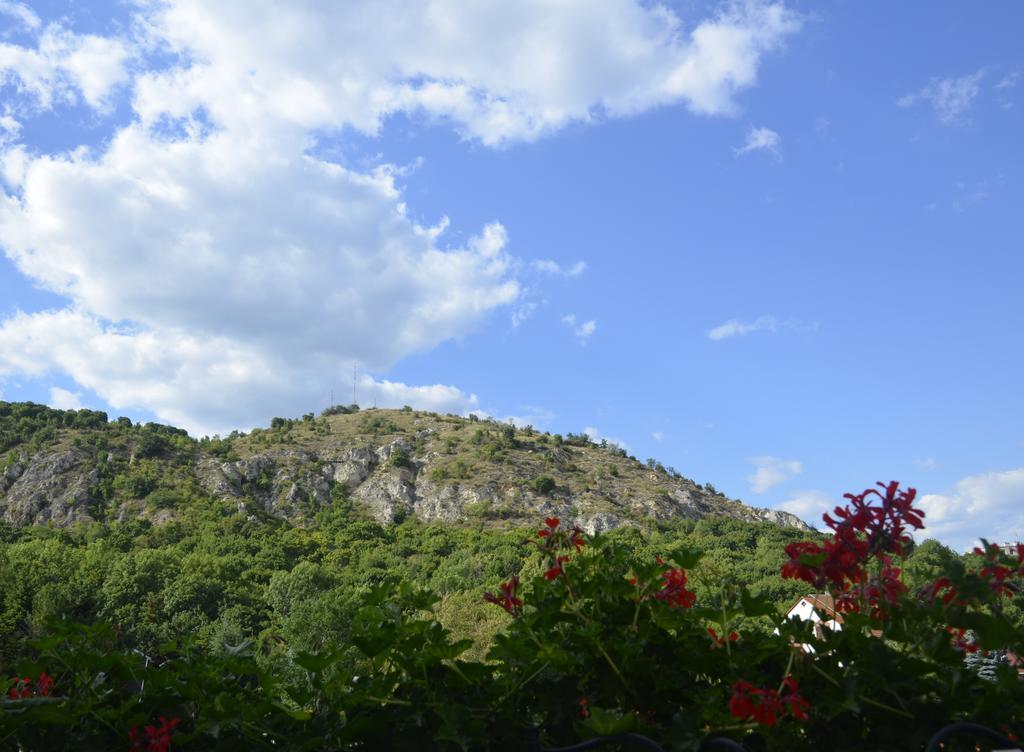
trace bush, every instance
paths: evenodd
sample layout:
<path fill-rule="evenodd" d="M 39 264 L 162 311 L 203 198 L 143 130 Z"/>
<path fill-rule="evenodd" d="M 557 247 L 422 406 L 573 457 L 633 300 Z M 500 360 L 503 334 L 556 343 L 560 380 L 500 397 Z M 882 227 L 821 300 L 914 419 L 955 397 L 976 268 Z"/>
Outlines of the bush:
<path fill-rule="evenodd" d="M 180 493 L 174 490 L 165 488 L 158 488 L 149 493 L 146 499 L 147 506 L 154 508 L 174 508 L 183 503 L 184 499 Z"/>
<path fill-rule="evenodd" d="M 553 478 L 549 476 L 539 476 L 532 481 L 531 485 L 535 492 L 542 495 L 548 495 L 556 488 L 556 484 Z"/>
<path fill-rule="evenodd" d="M 321 413 L 321 417 L 327 417 L 335 415 L 339 415 L 355 413 L 359 412 L 359 406 L 356 404 L 352 404 L 347 406 L 341 405 L 334 405 L 324 409 Z"/>
<path fill-rule="evenodd" d="M 391 467 L 402 468 L 411 468 L 413 465 L 407 449 L 400 445 L 394 445 L 388 459 L 388 463 Z"/>
<path fill-rule="evenodd" d="M 430 474 L 431 480 L 438 482 L 450 479 L 469 479 L 472 475 L 472 466 L 460 459 L 456 459 L 444 465 L 438 465 L 431 468 Z"/>

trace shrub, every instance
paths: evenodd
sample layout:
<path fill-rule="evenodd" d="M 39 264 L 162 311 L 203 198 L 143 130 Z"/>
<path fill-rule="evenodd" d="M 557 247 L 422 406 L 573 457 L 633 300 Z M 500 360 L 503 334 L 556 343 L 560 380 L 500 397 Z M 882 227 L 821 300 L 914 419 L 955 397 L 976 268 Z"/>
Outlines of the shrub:
<path fill-rule="evenodd" d="M 408 452 L 402 445 L 394 445 L 388 459 L 388 464 L 393 467 L 400 468 L 408 468 L 412 467 L 412 462 Z"/>
<path fill-rule="evenodd" d="M 539 476 L 531 482 L 532 489 L 542 495 L 548 495 L 556 488 L 556 484 L 553 478 L 549 476 Z"/>
<path fill-rule="evenodd" d="M 359 406 L 355 404 L 352 404 L 347 406 L 341 405 L 333 405 L 326 408 L 320 413 L 321 417 L 327 417 L 337 415 L 349 414 L 359 412 Z"/>

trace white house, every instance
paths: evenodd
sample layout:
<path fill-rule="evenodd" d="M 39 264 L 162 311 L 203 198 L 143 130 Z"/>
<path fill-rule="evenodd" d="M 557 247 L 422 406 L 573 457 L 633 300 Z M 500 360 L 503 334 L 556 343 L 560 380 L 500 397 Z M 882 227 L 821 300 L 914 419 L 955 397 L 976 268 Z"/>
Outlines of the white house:
<path fill-rule="evenodd" d="M 822 638 L 824 627 L 841 632 L 843 621 L 842 614 L 836 611 L 833 597 L 829 594 L 823 593 L 804 595 L 796 601 L 787 611 L 787 618 L 805 621 L 809 620 L 814 623 L 813 632 L 818 638 Z M 804 644 L 802 648 L 807 652 L 814 652 L 812 647 Z"/>

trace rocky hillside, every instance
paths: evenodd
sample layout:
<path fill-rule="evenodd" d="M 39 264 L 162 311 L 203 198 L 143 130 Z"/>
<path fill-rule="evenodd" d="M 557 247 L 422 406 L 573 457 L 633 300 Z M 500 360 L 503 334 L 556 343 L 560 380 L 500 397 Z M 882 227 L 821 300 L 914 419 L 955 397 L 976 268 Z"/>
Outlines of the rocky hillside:
<path fill-rule="evenodd" d="M 557 515 L 593 532 L 642 521 L 725 516 L 807 529 L 803 522 L 789 513 L 747 507 L 654 462 L 643 464 L 612 445 L 592 443 L 585 435 L 554 435 L 491 421 L 407 410 L 365 410 L 337 408 L 296 420 L 275 418 L 270 428 L 215 439 L 193 440 L 182 430 L 156 424 L 134 425 L 124 417 L 112 422 L 100 411 L 58 411 L 30 403 L 0 403 L 0 518 L 16 526 L 46 523 L 64 526 L 96 519 L 119 520 L 145 516 L 158 524 L 174 519 L 181 506 L 198 497 L 213 498 L 250 517 L 283 519 L 307 525 L 318 510 L 337 504 L 351 505 L 382 522 L 396 522 L 411 516 L 421 520 L 505 525 Z"/>

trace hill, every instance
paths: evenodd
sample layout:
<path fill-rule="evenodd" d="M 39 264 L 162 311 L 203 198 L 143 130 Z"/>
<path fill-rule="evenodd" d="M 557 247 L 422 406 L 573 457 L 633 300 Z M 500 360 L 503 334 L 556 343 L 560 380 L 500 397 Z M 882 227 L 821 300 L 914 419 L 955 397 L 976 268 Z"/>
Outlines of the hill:
<path fill-rule="evenodd" d="M 198 441 L 179 428 L 151 423 L 136 425 L 126 418 L 109 421 L 105 413 L 88 410 L 55 410 L 35 403 L 0 403 L 0 518 L 16 527 L 46 523 L 66 527 L 80 522 L 143 519 L 159 524 L 176 519 L 183 504 L 196 497 L 220 502 L 254 519 L 274 518 L 302 526 L 311 523 L 318 511 L 343 502 L 385 525 L 412 518 L 425 522 L 474 522 L 496 527 L 516 527 L 546 516 L 559 516 L 592 533 L 630 525 L 719 516 L 810 529 L 789 513 L 746 506 L 651 460 L 643 464 L 613 444 L 592 442 L 586 434 L 555 435 L 495 421 L 416 411 L 337 407 L 296 419 L 275 418 L 269 428 Z"/>

